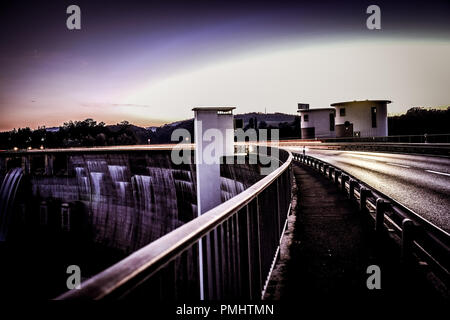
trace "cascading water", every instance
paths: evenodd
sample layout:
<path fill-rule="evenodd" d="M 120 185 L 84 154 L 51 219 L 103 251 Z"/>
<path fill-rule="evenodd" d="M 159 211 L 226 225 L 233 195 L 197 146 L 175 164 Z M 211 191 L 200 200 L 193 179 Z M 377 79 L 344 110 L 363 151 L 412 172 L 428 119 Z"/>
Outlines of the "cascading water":
<path fill-rule="evenodd" d="M 5 227 L 9 227 L 8 241 L 0 245 L 0 273 L 7 276 L 0 279 L 3 286 L 6 280 L 11 279 L 8 291 L 26 287 L 30 281 L 36 281 L 33 274 L 26 278 L 28 260 L 40 261 L 38 273 L 42 276 L 36 290 L 45 287 L 48 297 L 53 297 L 65 290 L 67 275 L 65 271 L 68 265 L 75 264 L 82 266 L 83 276 L 90 277 L 133 252 L 187 222 L 197 217 L 196 174 L 194 165 L 173 165 L 169 152 L 156 151 L 130 153 L 87 153 L 50 154 L 48 163 L 53 163 L 58 169 L 27 167 L 26 184 L 21 183 L 23 174 L 20 168 L 5 172 L 4 165 L 1 169 L 0 176 L 4 177 L 0 190 L 0 241 L 6 238 Z M 241 192 L 260 178 L 258 168 L 251 165 L 223 165 L 221 169 L 221 200 L 225 201 Z M 16 209 L 22 209 L 26 220 L 9 220 Z M 34 155 L 28 155 L 24 162 L 38 163 L 30 160 Z M 22 297 L 24 290 L 18 290 L 17 295 Z M 22 279 L 23 284 L 18 284 L 17 279 Z M 68 220 L 71 226 L 66 226 Z"/>
<path fill-rule="evenodd" d="M 221 196 L 222 202 L 224 202 L 230 199 L 241 192 L 244 191 L 245 188 L 243 183 L 238 181 L 233 180 L 228 178 L 222 177 L 221 180 Z"/>
<path fill-rule="evenodd" d="M 65 175 L 35 174 L 31 171 L 30 180 L 32 193 L 27 208 L 34 211 L 27 216 L 33 217 L 40 216 L 40 212 L 46 212 L 56 227 L 61 226 L 62 215 L 69 209 L 70 216 L 83 220 L 82 237 L 90 237 L 90 241 L 105 247 L 117 249 L 125 254 L 130 253 L 191 220 L 197 216 L 196 182 L 195 165 L 186 165 L 176 166 L 171 162 L 170 153 L 157 152 L 126 154 L 99 154 L 79 153 L 71 154 L 67 159 L 68 166 Z M 229 165 L 221 168 L 221 201 L 226 201 L 241 192 L 257 179 L 257 169 L 247 165 Z M 4 184 L 10 184 L 15 173 L 11 172 L 4 178 Z M 2 189 L 2 197 L 3 195 L 6 191 Z"/>
<path fill-rule="evenodd" d="M 14 168 L 8 172 L 3 180 L 0 190 L 0 241 L 5 241 L 8 233 L 9 225 L 11 221 L 13 213 L 14 202 L 18 187 L 23 176 L 23 172 L 21 168 Z"/>

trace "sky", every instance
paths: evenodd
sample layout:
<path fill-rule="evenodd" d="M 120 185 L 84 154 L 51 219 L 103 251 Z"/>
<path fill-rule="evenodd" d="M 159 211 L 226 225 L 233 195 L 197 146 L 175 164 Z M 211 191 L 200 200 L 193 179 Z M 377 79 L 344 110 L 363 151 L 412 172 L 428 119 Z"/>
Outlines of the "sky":
<path fill-rule="evenodd" d="M 0 131 L 21 127 L 56 126 L 68 121 L 90 118 L 112 124 L 126 120 L 140 126 L 153 126 L 193 117 L 192 108 L 198 106 L 237 106 L 236 113 L 255 112 L 280 112 L 296 114 L 297 103 L 309 103 L 311 107 L 326 107 L 337 101 L 376 99 L 392 100 L 388 110 L 392 115 L 417 106 L 441 106 L 450 104 L 450 1 L 245 1 L 144 1 L 20 1 L 5 0 L 0 7 Z M 381 8 L 381 30 L 370 30 L 366 27 L 367 7 L 375 3 Z M 81 8 L 81 30 L 68 30 L 66 7 L 75 3 Z"/>

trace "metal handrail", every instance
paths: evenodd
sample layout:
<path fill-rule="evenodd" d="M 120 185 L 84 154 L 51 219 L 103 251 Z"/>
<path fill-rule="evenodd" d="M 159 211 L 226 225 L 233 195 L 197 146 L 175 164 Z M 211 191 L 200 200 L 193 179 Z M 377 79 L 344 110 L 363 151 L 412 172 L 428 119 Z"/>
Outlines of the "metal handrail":
<path fill-rule="evenodd" d="M 436 143 L 427 140 L 435 138 L 442 140 L 446 140 L 440 143 L 450 143 L 450 133 L 445 133 L 437 134 L 433 133 L 431 134 L 422 134 L 400 135 L 379 136 L 361 137 L 353 137 L 355 136 L 347 137 L 335 137 L 323 138 L 319 137 L 314 139 L 301 139 L 302 141 L 309 142 L 323 142 L 330 143 L 337 142 L 335 143 L 344 142 L 399 142 L 407 140 L 407 141 L 416 140 L 415 137 L 424 142 L 420 143 Z M 282 137 L 284 138 L 280 141 L 298 140 L 301 138 L 297 137 Z"/>
<path fill-rule="evenodd" d="M 55 299 L 101 299 L 113 296 L 121 296 L 149 278 L 186 250 L 196 244 L 206 235 L 247 205 L 266 189 L 290 167 L 293 157 L 291 152 L 285 150 L 288 154 L 288 158 L 280 167 L 236 196 L 167 234 L 135 252 L 107 269 L 82 283 L 80 290 L 71 290 L 61 295 Z"/>
<path fill-rule="evenodd" d="M 367 211 L 373 219 L 377 233 L 383 233 L 388 232 L 389 236 L 395 234 L 396 238 L 400 243 L 402 258 L 406 260 L 413 258 L 425 261 L 429 264 L 436 275 L 450 289 L 450 234 L 422 217 L 410 209 L 372 187 L 354 177 L 345 171 L 326 162 L 310 156 L 294 153 L 294 160 L 305 164 L 311 166 L 331 179 L 340 186 L 341 190 L 348 194 L 349 198 L 354 199 L 359 205 L 361 210 Z"/>

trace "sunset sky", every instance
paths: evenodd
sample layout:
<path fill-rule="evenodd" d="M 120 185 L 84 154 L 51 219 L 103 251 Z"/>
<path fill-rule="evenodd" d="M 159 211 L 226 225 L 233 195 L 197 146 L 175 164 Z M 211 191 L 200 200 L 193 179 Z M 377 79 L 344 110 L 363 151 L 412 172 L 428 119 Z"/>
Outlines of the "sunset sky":
<path fill-rule="evenodd" d="M 237 113 L 257 111 L 296 113 L 296 102 L 310 103 L 311 107 L 325 107 L 336 101 L 368 99 L 388 99 L 394 101 L 389 107 L 389 113 L 401 113 L 414 106 L 441 106 L 450 104 L 450 1 L 394 1 L 342 1 L 249 2 L 217 1 L 16 1 L 8 0 L 0 6 L 0 131 L 21 127 L 56 126 L 66 121 L 89 118 L 113 124 L 125 120 L 141 126 L 151 126 L 192 117 L 192 107 L 206 105 L 234 105 Z M 81 7 L 81 30 L 67 30 L 66 25 L 66 9 L 72 3 Z M 372 3 L 381 7 L 381 30 L 367 30 L 366 25 L 366 9 Z"/>

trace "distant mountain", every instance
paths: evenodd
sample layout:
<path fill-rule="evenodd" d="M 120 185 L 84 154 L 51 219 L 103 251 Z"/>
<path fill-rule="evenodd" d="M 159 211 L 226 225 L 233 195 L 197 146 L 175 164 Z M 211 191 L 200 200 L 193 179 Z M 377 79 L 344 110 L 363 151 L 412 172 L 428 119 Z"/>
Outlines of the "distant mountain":
<path fill-rule="evenodd" d="M 137 141 L 138 144 L 146 144 L 148 143 L 148 139 L 151 138 L 151 132 L 145 128 L 130 124 L 126 126 L 126 130 L 133 135 Z M 120 131 L 124 128 L 119 124 L 116 125 L 109 125 L 105 126 L 112 132 L 115 133 Z"/>
<path fill-rule="evenodd" d="M 290 137 L 295 136 L 298 131 L 298 135 L 301 129 L 295 127 L 294 122 L 296 115 L 293 115 L 281 113 L 261 113 L 251 112 L 253 113 L 238 114 L 234 115 L 234 119 L 242 119 L 244 123 L 244 127 L 253 126 L 255 117 L 259 128 L 262 122 L 265 122 L 267 126 L 278 128 L 280 128 L 280 136 Z M 172 132 L 177 129 L 186 129 L 190 134 L 192 140 L 194 137 L 194 118 L 169 123 L 159 127 L 151 127 L 147 128 L 152 143 L 172 143 L 171 138 Z"/>

